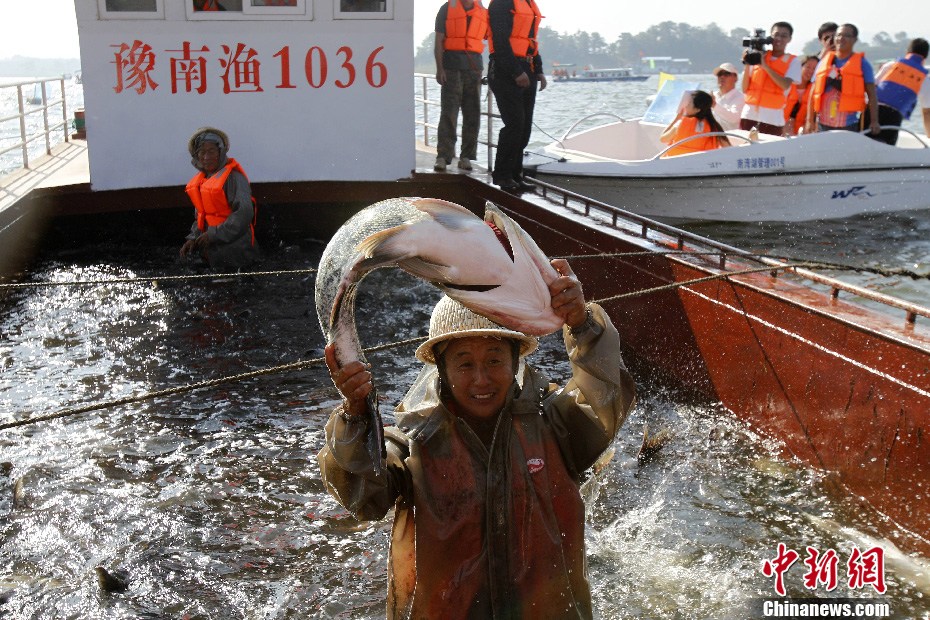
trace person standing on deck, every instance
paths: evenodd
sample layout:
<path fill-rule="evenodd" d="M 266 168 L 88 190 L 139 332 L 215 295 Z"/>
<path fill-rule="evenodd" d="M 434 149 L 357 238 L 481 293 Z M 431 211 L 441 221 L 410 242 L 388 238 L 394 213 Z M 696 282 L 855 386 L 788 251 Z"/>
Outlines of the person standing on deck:
<path fill-rule="evenodd" d="M 750 48 L 744 49 L 743 58 L 744 67 L 742 81 L 745 103 L 741 114 L 740 129 L 749 130 L 755 127 L 761 133 L 780 136 L 784 134 L 786 95 L 792 83 L 797 83 L 800 79 L 800 65 L 794 55 L 785 52 L 785 48 L 792 38 L 793 28 L 788 22 L 776 22 L 771 28 L 770 33 L 773 40 L 772 49 L 762 54 L 760 64 L 754 65 L 747 64 L 747 54 L 751 53 Z"/>
<path fill-rule="evenodd" d="M 192 158 L 191 162 L 199 172 L 188 182 L 185 190 L 195 207 L 195 220 L 180 250 L 181 258 L 199 255 L 214 269 L 238 269 L 252 262 L 255 257 L 255 204 L 245 172 L 236 160 L 228 157 L 229 139 L 225 133 L 215 128 L 207 127 L 197 130 L 189 140 L 188 148 Z"/>
<path fill-rule="evenodd" d="M 858 28 L 848 23 L 840 26 L 835 36 L 835 51 L 827 53 L 817 65 L 811 89 L 805 133 L 834 130 L 859 131 L 867 103 L 870 110 L 870 132 L 875 136 L 879 135 L 878 104 L 873 68 L 862 52 L 856 53 L 852 51 L 858 38 Z"/>
<path fill-rule="evenodd" d="M 439 10 L 436 17 L 434 54 L 436 63 L 436 80 L 441 86 L 441 113 L 438 128 L 437 158 L 433 170 L 443 173 L 454 157 L 458 114 L 461 108 L 463 120 L 461 149 L 457 167 L 468 172 L 472 169 L 471 160 L 476 160 L 480 115 L 480 86 L 483 69 L 483 58 L 484 42 L 488 36 L 488 13 L 479 0 L 448 0 Z"/>
<path fill-rule="evenodd" d="M 530 140 L 537 89 L 541 91 L 547 87 L 537 40 L 540 21 L 543 17 L 534 0 L 492 0 L 488 8 L 491 33 L 489 69 L 489 85 L 495 96 L 504 126 L 499 133 L 492 181 L 506 191 L 515 192 L 532 190 L 534 186 L 523 180 L 523 153 Z"/>
<path fill-rule="evenodd" d="M 924 64 L 930 50 L 930 45 L 925 38 L 915 38 L 909 44 L 905 56 L 882 66 L 875 78 L 878 103 L 878 116 L 880 126 L 900 126 L 904 118 L 909 119 L 916 106 L 922 109 L 925 131 L 930 138 L 930 80 L 926 80 L 928 71 Z M 878 137 L 871 136 L 894 146 L 898 138 L 898 131 L 894 129 L 882 129 Z M 870 124 L 870 114 L 866 110 L 866 124 Z"/>
<path fill-rule="evenodd" d="M 635 385 L 622 360 L 618 333 L 601 306 L 585 302 L 580 284 L 564 259 L 551 262 L 561 276 L 549 285 L 552 310 L 563 319 L 563 337 L 573 376 L 562 389 L 520 360 L 537 348 L 536 338 L 501 327 L 445 296 L 435 307 L 430 321 L 429 338 L 415 353 L 426 364 L 396 411 L 396 426 L 385 427 L 386 453 L 382 474 L 373 474 L 372 460 L 383 458 L 365 448 L 370 416 L 365 399 L 373 389 L 372 374 L 360 361 L 338 366 L 332 344 L 324 350 L 331 376 L 344 400 L 327 421 L 325 445 L 317 457 L 326 490 L 360 520 L 378 520 L 394 508 L 388 569 L 387 617 L 391 619 L 510 619 L 589 620 L 593 614 L 585 550 L 585 509 L 580 493 L 580 477 L 612 443 L 635 401 Z"/>

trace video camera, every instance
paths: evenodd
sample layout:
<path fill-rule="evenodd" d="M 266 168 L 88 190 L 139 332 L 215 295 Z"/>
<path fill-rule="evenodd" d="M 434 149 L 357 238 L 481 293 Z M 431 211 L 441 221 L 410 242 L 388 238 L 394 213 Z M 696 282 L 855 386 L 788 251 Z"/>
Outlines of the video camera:
<path fill-rule="evenodd" d="M 773 41 L 772 37 L 766 35 L 764 29 L 756 28 L 753 35 L 742 39 L 742 46 L 750 50 L 745 56 L 743 63 L 749 65 L 757 65 L 761 64 L 762 54 L 766 45 L 771 45 Z"/>

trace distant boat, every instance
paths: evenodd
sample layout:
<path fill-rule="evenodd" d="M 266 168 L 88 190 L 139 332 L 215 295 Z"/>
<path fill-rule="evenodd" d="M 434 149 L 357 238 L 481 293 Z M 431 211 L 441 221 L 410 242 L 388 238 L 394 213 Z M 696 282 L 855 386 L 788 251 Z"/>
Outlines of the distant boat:
<path fill-rule="evenodd" d="M 648 79 L 649 75 L 642 75 L 635 73 L 632 68 L 614 68 L 596 69 L 592 67 L 586 67 L 579 74 L 573 70 L 569 71 L 565 66 L 561 66 L 553 70 L 552 75 L 556 81 L 583 82 L 628 81 L 644 81 Z"/>
<path fill-rule="evenodd" d="M 36 105 L 43 103 L 42 91 L 40 82 L 33 85 L 34 86 L 32 95 L 27 97 L 26 100 L 27 104 Z"/>

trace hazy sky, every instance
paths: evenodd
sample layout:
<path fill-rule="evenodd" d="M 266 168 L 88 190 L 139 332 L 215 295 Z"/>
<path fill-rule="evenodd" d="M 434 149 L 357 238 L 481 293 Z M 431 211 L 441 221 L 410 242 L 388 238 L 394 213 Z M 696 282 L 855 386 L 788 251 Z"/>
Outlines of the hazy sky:
<path fill-rule="evenodd" d="M 930 4 L 924 0 L 909 0 L 907 9 L 900 3 L 894 11 L 873 0 L 847 0 L 836 4 L 829 13 L 825 10 L 795 9 L 792 15 L 783 3 L 747 2 L 743 0 L 721 0 L 714 2 L 667 0 L 655 4 L 615 0 L 537 0 L 545 17 L 543 24 L 559 32 L 573 33 L 579 30 L 598 32 L 610 43 L 622 32 L 638 33 L 655 24 L 666 20 L 679 21 L 701 26 L 713 21 L 726 31 L 736 27 L 751 29 L 759 26 L 767 29 L 773 21 L 787 20 L 795 26 L 795 37 L 788 51 L 799 52 L 803 43 L 815 37 L 817 28 L 822 21 L 851 22 L 859 26 L 860 38 L 868 42 L 879 30 L 893 34 L 905 30 L 912 37 L 930 35 L 914 28 L 930 28 Z M 15 55 L 48 57 L 77 57 L 78 47 L 73 0 L 0 0 L 0 21 L 4 32 L 0 39 L 0 59 Z M 444 0 L 415 0 L 414 40 L 416 45 L 432 31 L 436 12 Z"/>

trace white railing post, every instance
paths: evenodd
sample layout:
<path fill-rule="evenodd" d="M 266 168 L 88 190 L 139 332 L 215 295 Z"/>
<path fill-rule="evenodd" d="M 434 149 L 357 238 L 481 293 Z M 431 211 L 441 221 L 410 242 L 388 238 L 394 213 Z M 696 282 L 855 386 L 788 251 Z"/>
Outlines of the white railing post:
<path fill-rule="evenodd" d="M 68 125 L 67 106 L 65 86 L 65 81 L 63 76 L 60 80 L 60 88 L 62 104 L 62 114 L 63 122 L 64 142 L 70 142 L 70 134 Z"/>
<path fill-rule="evenodd" d="M 41 88 L 44 132 L 45 136 L 46 150 L 46 154 L 51 154 L 51 146 L 49 125 L 48 110 L 49 106 L 48 101 L 46 85 L 47 84 L 44 79 L 41 83 Z"/>
<path fill-rule="evenodd" d="M 25 111 L 22 89 L 22 84 L 17 85 L 17 93 L 20 128 L 20 137 L 22 145 L 23 161 L 23 168 L 28 168 L 28 144 L 26 140 L 26 134 Z"/>
<path fill-rule="evenodd" d="M 423 115 L 423 127 L 424 145 L 429 146 L 429 112 L 428 89 L 428 77 L 423 75 L 422 80 Z"/>

